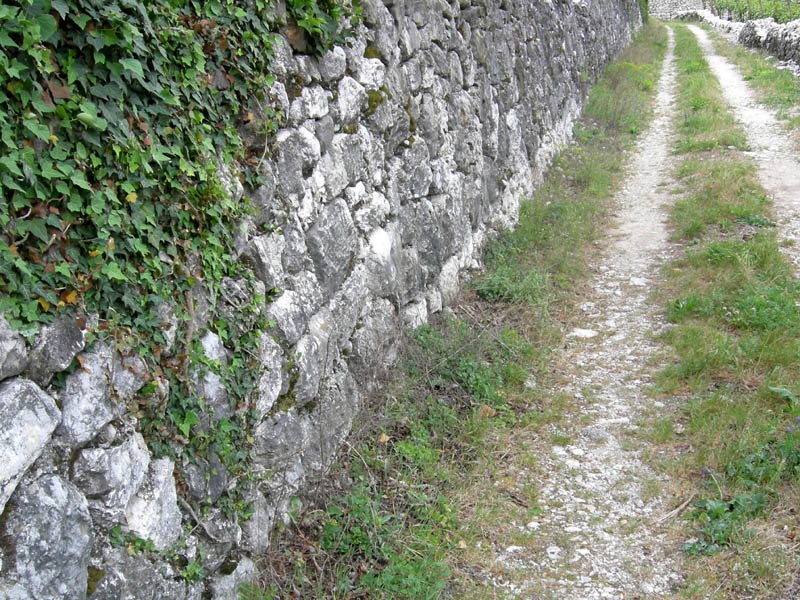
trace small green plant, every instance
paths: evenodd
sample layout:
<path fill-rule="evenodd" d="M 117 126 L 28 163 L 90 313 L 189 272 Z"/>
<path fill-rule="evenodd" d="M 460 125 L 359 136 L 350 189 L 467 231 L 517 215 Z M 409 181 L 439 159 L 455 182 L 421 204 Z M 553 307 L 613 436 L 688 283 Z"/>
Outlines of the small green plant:
<path fill-rule="evenodd" d="M 181 569 L 181 575 L 184 580 L 191 583 L 200 581 L 205 577 L 206 569 L 197 561 L 189 561 L 185 567 Z"/>
<path fill-rule="evenodd" d="M 694 510 L 689 513 L 688 517 L 700 525 L 697 533 L 702 538 L 684 543 L 683 551 L 692 554 L 713 554 L 721 550 L 723 546 L 730 544 L 739 531 L 741 523 L 761 513 L 766 503 L 766 496 L 761 493 L 742 493 L 730 500 L 701 500 L 693 503 Z"/>
<path fill-rule="evenodd" d="M 156 553 L 156 549 L 151 539 L 144 539 L 137 536 L 131 532 L 123 532 L 120 525 L 116 525 L 110 530 L 109 540 L 112 546 L 117 547 L 122 547 L 126 548 L 129 554 L 143 554 L 145 553 L 152 554 Z"/>
<path fill-rule="evenodd" d="M 331 48 L 334 44 L 343 42 L 352 35 L 360 20 L 361 14 L 361 8 L 359 0 L 288 0 L 286 4 L 289 13 L 299 26 L 307 32 L 311 40 L 313 51 L 321 53 Z"/>

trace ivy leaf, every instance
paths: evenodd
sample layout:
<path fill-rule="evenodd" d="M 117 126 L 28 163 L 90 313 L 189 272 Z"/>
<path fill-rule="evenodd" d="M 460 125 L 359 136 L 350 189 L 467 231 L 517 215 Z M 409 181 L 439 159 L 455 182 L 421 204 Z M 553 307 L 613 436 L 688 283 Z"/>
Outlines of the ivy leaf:
<path fill-rule="evenodd" d="M 63 175 L 53 167 L 53 163 L 49 161 L 41 160 L 40 167 L 42 176 L 48 179 L 59 178 Z"/>
<path fill-rule="evenodd" d="M 92 210 L 95 214 L 101 214 L 105 211 L 106 205 L 104 196 L 100 193 L 95 193 L 92 197 L 90 205 Z"/>
<path fill-rule="evenodd" d="M 100 131 L 104 131 L 107 127 L 108 123 L 105 119 L 98 117 L 87 112 L 80 112 L 76 118 L 87 126 Z"/>
<path fill-rule="evenodd" d="M 120 269 L 119 265 L 115 262 L 106 263 L 102 268 L 101 272 L 109 278 L 114 280 L 121 281 L 127 281 L 127 277 Z"/>
<path fill-rule="evenodd" d="M 8 169 L 12 174 L 22 177 L 23 175 L 13 158 L 9 156 L 5 156 L 0 159 L 0 163 Z"/>
<path fill-rule="evenodd" d="M 88 191 L 91 191 L 91 187 L 87 181 L 83 172 L 79 170 L 75 170 L 70 177 L 71 181 L 77 186 Z"/>
<path fill-rule="evenodd" d="M 8 32 L 3 28 L 0 32 L 0 46 L 7 47 L 11 47 L 18 48 L 18 43 L 14 42 L 12 38 L 9 37 Z"/>
<path fill-rule="evenodd" d="M 40 32 L 40 37 L 41 41 L 45 42 L 49 40 L 57 30 L 57 24 L 55 18 L 48 14 L 40 14 L 33 17 L 32 20 L 39 26 Z"/>
<path fill-rule="evenodd" d="M 91 20 L 89 16 L 81 14 L 74 14 L 70 16 L 72 19 L 81 30 L 85 29 L 87 23 Z"/>
<path fill-rule="evenodd" d="M 40 218 L 32 218 L 24 220 L 18 220 L 16 223 L 17 230 L 21 233 L 25 233 L 29 232 L 44 242 L 48 242 L 49 238 L 44 220 Z"/>
<path fill-rule="evenodd" d="M 178 427 L 185 437 L 189 438 L 190 430 L 191 426 L 199 423 L 197 416 L 193 411 L 187 411 L 182 422 L 178 424 Z"/>
<path fill-rule="evenodd" d="M 139 60 L 131 58 L 124 58 L 119 61 L 122 66 L 126 69 L 132 72 L 138 76 L 143 79 L 144 78 L 144 74 L 142 66 Z"/>
<path fill-rule="evenodd" d="M 17 58 L 14 58 L 9 66 L 6 67 L 6 72 L 9 77 L 19 78 L 21 73 L 28 70 L 28 67 L 24 64 L 18 61 Z M 8 88 L 12 93 L 16 94 L 18 88 L 13 87 L 9 84 Z M 21 85 L 18 81 L 17 84 Z"/>
<path fill-rule="evenodd" d="M 50 133 L 49 128 L 45 125 L 37 121 L 31 120 L 25 120 L 23 123 L 24 127 L 27 129 L 37 137 L 43 141 L 50 141 Z"/>
<path fill-rule="evenodd" d="M 2 181 L 4 186 L 9 189 L 15 190 L 21 192 L 25 191 L 12 179 L 7 174 L 3 174 Z"/>
<path fill-rule="evenodd" d="M 63 19 L 69 11 L 69 8 L 67 4 L 64 0 L 51 0 L 51 7 L 58 12 L 61 18 Z"/>

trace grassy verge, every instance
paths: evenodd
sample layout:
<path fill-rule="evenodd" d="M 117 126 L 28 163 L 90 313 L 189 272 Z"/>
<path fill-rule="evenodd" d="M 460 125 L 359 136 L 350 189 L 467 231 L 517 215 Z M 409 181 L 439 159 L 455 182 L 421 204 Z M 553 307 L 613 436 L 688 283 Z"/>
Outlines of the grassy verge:
<path fill-rule="evenodd" d="M 665 336 L 676 352 L 676 361 L 661 372 L 657 387 L 658 393 L 688 398 L 665 430 L 663 418 L 652 425 L 663 443 L 653 455 L 672 457 L 660 463 L 695 499 L 685 514 L 683 552 L 703 558 L 687 561 L 694 575 L 686 597 L 737 598 L 768 598 L 791 582 L 797 560 L 794 538 L 798 531 L 795 513 L 800 497 L 800 404 L 793 395 L 800 391 L 800 313 L 796 300 L 800 287 L 776 240 L 767 197 L 757 181 L 754 167 L 742 153 L 745 139 L 728 112 L 717 80 L 712 76 L 693 35 L 684 27 L 676 27 L 679 97 L 678 147 L 682 155 L 676 174 L 684 189 L 672 215 L 675 237 L 686 243 L 686 256 L 666 268 L 667 319 L 676 325 Z"/>
<path fill-rule="evenodd" d="M 784 120 L 789 131 L 793 134 L 795 142 L 800 146 L 800 79 L 787 69 L 778 67 L 774 58 L 765 52 L 745 48 L 728 43 L 710 30 L 717 52 L 730 60 L 736 65 L 764 105 L 775 110 L 779 119 Z"/>
<path fill-rule="evenodd" d="M 584 249 L 597 237 L 598 225 L 605 220 L 611 195 L 620 181 L 624 153 L 649 116 L 649 101 L 665 46 L 663 26 L 651 24 L 593 91 L 583 121 L 575 128 L 576 143 L 558 159 L 540 190 L 522 209 L 519 227 L 492 243 L 486 254 L 487 271 L 476 279 L 448 315 L 406 335 L 405 369 L 370 404 L 349 442 L 350 450 L 332 475 L 330 489 L 297 512 L 260 565 L 262 581 L 242 594 L 248 600 L 287 598 L 381 598 L 418 599 L 488 597 L 485 576 L 492 551 L 488 540 L 510 519 L 537 512 L 535 488 L 507 485 L 494 475 L 509 461 L 535 460 L 518 441 L 525 432 L 562 418 L 564 399 L 544 391 L 541 382 L 549 376 L 543 367 L 562 338 L 558 320 L 567 320 L 584 278 Z"/>

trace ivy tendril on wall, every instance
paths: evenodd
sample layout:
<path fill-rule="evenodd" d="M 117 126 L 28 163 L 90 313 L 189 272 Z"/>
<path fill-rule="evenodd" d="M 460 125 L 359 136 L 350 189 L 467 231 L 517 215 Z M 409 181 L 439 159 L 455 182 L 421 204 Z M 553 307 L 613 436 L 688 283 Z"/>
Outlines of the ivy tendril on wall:
<path fill-rule="evenodd" d="M 238 331 L 219 314 L 212 314 L 208 326 L 221 338 L 232 358 L 226 365 L 205 359 L 192 324 L 194 313 L 192 292 L 198 284 L 213 298 L 226 278 L 241 282 L 255 298 L 252 273 L 234 259 L 234 227 L 250 210 L 247 200 L 233 201 L 219 180 L 220 163 L 235 164 L 246 190 L 260 184 L 259 163 L 282 119 L 269 95 L 271 44 L 280 22 L 279 11 L 263 0 L 249 2 L 169 0 L 0 0 L 0 314 L 31 342 L 39 327 L 64 315 L 98 318 L 87 339 L 111 339 L 122 353 L 139 353 L 148 365 L 149 381 L 133 409 L 155 456 L 206 452 L 213 444 L 233 474 L 243 474 L 247 461 L 248 401 L 261 326 L 259 299 L 242 309 L 253 325 L 249 331 Z M 321 52 L 347 37 L 359 22 L 360 8 L 347 0 L 288 0 L 286 17 L 307 33 L 312 51 Z M 219 373 L 236 414 L 209 428 L 193 428 L 204 408 L 191 381 L 209 370 Z M 163 307 L 180 324 L 174 352 L 166 352 Z M 238 128 L 254 125 L 262 142 L 258 148 L 244 145 Z M 157 380 L 169 381 L 167 400 L 156 401 Z"/>

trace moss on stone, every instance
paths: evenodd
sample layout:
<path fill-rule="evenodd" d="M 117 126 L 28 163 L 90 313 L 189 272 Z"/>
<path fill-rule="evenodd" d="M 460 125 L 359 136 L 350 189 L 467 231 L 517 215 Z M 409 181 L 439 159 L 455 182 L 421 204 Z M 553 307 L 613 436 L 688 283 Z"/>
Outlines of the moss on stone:
<path fill-rule="evenodd" d="M 382 54 L 378 48 L 374 45 L 368 45 L 365 49 L 364 54 L 364 58 L 373 59 L 377 58 L 383 60 Z"/>
<path fill-rule="evenodd" d="M 416 121 L 412 114 L 407 110 L 406 112 L 407 112 L 409 119 L 409 128 L 410 132 L 416 132 L 417 130 L 417 126 Z"/>
<path fill-rule="evenodd" d="M 93 594 L 96 590 L 99 583 L 105 575 L 105 571 L 91 566 L 88 567 L 87 582 L 87 590 L 86 594 L 87 598 Z"/>
<path fill-rule="evenodd" d="M 299 371 L 293 364 L 289 364 L 287 371 L 289 376 L 289 384 L 287 393 L 279 396 L 269 411 L 269 416 L 274 416 L 281 413 L 285 413 L 292 408 L 297 406 L 297 400 L 294 392 L 296 384 L 299 379 Z"/>
<path fill-rule="evenodd" d="M 367 117 L 371 116 L 383 102 L 384 102 L 385 98 L 382 92 L 378 90 L 370 90 L 367 92 L 368 98 L 368 102 L 367 107 L 364 112 L 364 115 Z"/>
<path fill-rule="evenodd" d="M 294 74 L 289 77 L 286 82 L 285 86 L 288 97 L 290 101 L 298 97 L 302 94 L 302 90 L 304 86 L 304 82 L 301 76 L 297 74 Z"/>

